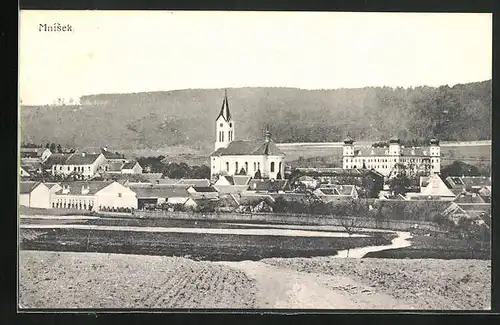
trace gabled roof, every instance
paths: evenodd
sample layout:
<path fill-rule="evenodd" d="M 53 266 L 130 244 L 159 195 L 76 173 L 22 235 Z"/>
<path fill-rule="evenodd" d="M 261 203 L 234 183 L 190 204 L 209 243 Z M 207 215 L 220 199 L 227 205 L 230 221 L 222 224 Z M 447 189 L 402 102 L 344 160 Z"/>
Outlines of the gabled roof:
<path fill-rule="evenodd" d="M 421 192 L 420 195 L 422 195 L 434 197 L 455 197 L 455 194 L 451 191 L 437 174 L 434 174 L 430 176 L 428 185 L 425 187 L 421 188 Z"/>
<path fill-rule="evenodd" d="M 157 186 L 151 185 L 147 187 L 128 186 L 132 191 L 136 193 L 136 198 L 161 198 L 182 197 L 189 198 L 189 194 L 186 187 L 172 186 Z"/>
<path fill-rule="evenodd" d="M 120 172 L 124 164 L 121 162 L 112 162 L 108 164 L 109 168 L 108 171 L 111 172 Z"/>
<path fill-rule="evenodd" d="M 19 187 L 19 193 L 22 194 L 28 194 L 32 192 L 40 183 L 41 182 L 20 182 Z"/>
<path fill-rule="evenodd" d="M 479 187 L 486 186 L 491 186 L 491 178 L 489 177 L 474 177 L 471 176 L 467 177 L 461 177 L 462 182 L 467 186 Z"/>
<path fill-rule="evenodd" d="M 74 182 L 64 182 L 60 184 L 62 188 L 55 193 L 58 195 L 93 195 L 115 182 L 113 181 L 76 181 Z M 82 194 L 82 187 L 88 188 L 88 194 Z M 69 187 L 69 193 L 63 193 L 64 187 Z"/>
<path fill-rule="evenodd" d="M 446 179 L 447 184 L 452 188 L 460 187 L 460 188 L 464 186 L 465 185 L 460 177 L 454 176 L 448 176 Z"/>
<path fill-rule="evenodd" d="M 51 182 L 45 182 L 44 185 L 45 185 L 50 189 L 52 189 L 54 186 L 59 185 L 60 185 L 59 183 Z"/>
<path fill-rule="evenodd" d="M 210 186 L 202 187 L 194 186 L 189 187 L 195 190 L 195 191 L 200 193 L 217 192 L 217 191 L 214 187 Z"/>
<path fill-rule="evenodd" d="M 27 148 L 23 147 L 19 149 L 22 154 L 34 153 L 35 155 L 35 157 L 39 157 L 47 150 L 51 150 L 47 148 Z"/>
<path fill-rule="evenodd" d="M 283 190 L 286 185 L 287 181 L 288 180 L 278 179 L 274 180 L 266 179 L 252 179 L 248 184 L 248 189 L 251 191 L 264 191 L 275 192 Z"/>
<path fill-rule="evenodd" d="M 123 156 L 121 154 L 112 152 L 110 151 L 106 148 L 101 148 L 101 152 L 107 160 L 108 159 L 123 159 Z"/>
<path fill-rule="evenodd" d="M 219 199 L 219 202 L 220 206 L 227 207 L 236 207 L 240 204 L 238 202 L 232 194 L 229 194 L 225 195 L 221 195 Z"/>
<path fill-rule="evenodd" d="M 203 187 L 210 186 L 210 181 L 207 179 L 180 179 L 178 180 L 174 180 L 172 181 L 177 181 L 175 184 L 191 186 L 198 186 Z"/>
<path fill-rule="evenodd" d="M 66 160 L 65 165 L 88 165 L 94 163 L 98 158 L 101 154 L 97 154 L 79 153 L 74 153 Z"/>
<path fill-rule="evenodd" d="M 136 161 L 128 161 L 130 162 L 126 162 L 122 167 L 122 169 L 130 169 L 134 168 L 137 163 L 138 165 L 138 162 Z"/>
<path fill-rule="evenodd" d="M 44 164 L 48 167 L 52 167 L 54 165 L 64 165 L 69 158 L 72 154 L 55 153 L 51 155 L 50 155 Z"/>
<path fill-rule="evenodd" d="M 484 199 L 479 195 L 475 193 L 461 193 L 455 198 L 453 202 L 458 203 L 485 203 Z"/>
<path fill-rule="evenodd" d="M 222 116 L 225 121 L 229 121 L 231 120 L 231 116 L 230 112 L 229 107 L 227 96 L 227 90 L 225 90 L 225 93 L 224 98 L 222 102 L 222 106 L 219 114 L 216 119 L 217 120 Z"/>
<path fill-rule="evenodd" d="M 284 156 L 284 154 L 276 145 L 272 139 L 268 141 L 261 141 L 259 142 L 243 140 L 237 140 L 233 141 L 229 144 L 227 148 L 220 148 L 211 155 L 214 156 L 242 155 L 265 155 Z"/>
<path fill-rule="evenodd" d="M 318 189 L 321 192 L 326 195 L 350 196 L 352 196 L 355 189 L 355 185 L 333 185 L 326 188 L 323 187 Z"/>

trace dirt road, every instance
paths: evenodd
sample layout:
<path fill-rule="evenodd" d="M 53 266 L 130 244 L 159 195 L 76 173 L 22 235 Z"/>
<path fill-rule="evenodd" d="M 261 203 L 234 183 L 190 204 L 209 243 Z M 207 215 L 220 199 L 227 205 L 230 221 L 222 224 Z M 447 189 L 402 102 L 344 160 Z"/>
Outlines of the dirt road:
<path fill-rule="evenodd" d="M 256 280 L 256 295 L 255 308 L 330 309 L 412 309 L 412 307 L 398 301 L 386 294 L 375 291 L 371 288 L 356 282 L 352 278 L 314 273 L 306 273 L 278 267 L 259 262 L 249 261 L 241 262 L 217 262 L 244 272 L 251 279 Z"/>

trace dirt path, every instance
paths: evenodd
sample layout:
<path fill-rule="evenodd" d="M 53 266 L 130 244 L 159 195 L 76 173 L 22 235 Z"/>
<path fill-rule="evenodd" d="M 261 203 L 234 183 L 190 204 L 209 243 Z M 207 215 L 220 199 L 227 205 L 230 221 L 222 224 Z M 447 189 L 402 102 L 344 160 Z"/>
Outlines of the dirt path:
<path fill-rule="evenodd" d="M 360 284 L 349 278 L 316 273 L 299 272 L 290 269 L 273 266 L 260 262 L 245 261 L 241 262 L 217 262 L 245 272 L 248 277 L 255 280 L 257 285 L 255 308 L 279 308 L 320 309 L 412 309 L 412 307 L 401 303 L 388 295 L 375 291 L 370 287 Z"/>

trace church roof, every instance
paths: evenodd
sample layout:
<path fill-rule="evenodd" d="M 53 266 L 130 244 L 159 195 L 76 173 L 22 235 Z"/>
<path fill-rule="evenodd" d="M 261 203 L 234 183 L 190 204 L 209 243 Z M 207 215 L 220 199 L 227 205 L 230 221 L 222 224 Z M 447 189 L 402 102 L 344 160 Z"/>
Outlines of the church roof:
<path fill-rule="evenodd" d="M 267 155 L 284 156 L 284 154 L 276 145 L 273 140 L 265 141 L 255 141 L 235 140 L 230 143 L 227 148 L 220 148 L 211 155 L 214 156 L 221 156 L 244 155 Z"/>
<path fill-rule="evenodd" d="M 221 115 L 223 117 L 225 121 L 227 121 L 231 120 L 231 116 L 230 112 L 229 107 L 227 96 L 227 91 L 225 91 L 225 95 L 223 100 L 222 105 L 220 112 L 217 117 L 216 120 L 218 120 Z"/>

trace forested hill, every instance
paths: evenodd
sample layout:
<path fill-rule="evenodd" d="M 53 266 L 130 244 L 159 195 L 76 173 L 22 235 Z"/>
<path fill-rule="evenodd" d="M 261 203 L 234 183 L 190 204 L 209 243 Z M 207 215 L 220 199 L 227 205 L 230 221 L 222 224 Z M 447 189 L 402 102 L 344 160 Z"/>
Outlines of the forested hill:
<path fill-rule="evenodd" d="M 436 137 L 442 140 L 478 140 L 491 138 L 492 93 L 491 80 L 454 86 L 404 88 L 370 87 L 356 89 L 308 90 L 289 88 L 242 88 L 228 89 L 229 106 L 236 125 L 236 138 L 261 138 L 267 125 L 277 142 L 329 142 L 339 141 L 348 134 L 357 140 L 385 140 L 391 136 L 396 135 L 404 139 Z M 215 128 L 214 121 L 219 111 L 224 93 L 223 89 L 190 89 L 172 91 L 124 94 L 103 94 L 82 96 L 80 106 L 33 106 L 21 107 L 22 136 L 24 141 L 37 143 L 54 142 L 77 147 L 99 146 L 104 145 L 119 149 L 163 148 L 178 145 L 208 153 L 213 147 Z"/>

